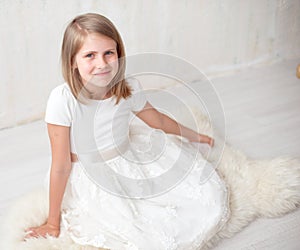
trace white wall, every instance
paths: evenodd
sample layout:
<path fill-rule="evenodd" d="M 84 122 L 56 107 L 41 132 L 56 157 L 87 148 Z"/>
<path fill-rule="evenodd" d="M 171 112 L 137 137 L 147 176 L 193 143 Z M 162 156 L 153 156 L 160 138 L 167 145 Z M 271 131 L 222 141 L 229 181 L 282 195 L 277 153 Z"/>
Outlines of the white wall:
<path fill-rule="evenodd" d="M 234 70 L 261 63 L 271 63 L 283 59 L 300 58 L 300 0 L 229 0 L 225 1 L 213 0 L 154 0 L 150 1 L 132 0 L 125 1 L 121 0 L 24 0 L 15 1 L 3 0 L 0 3 L 0 28 L 1 32 L 0 57 L 0 66 L 2 79 L 0 83 L 0 128 L 13 126 L 43 117 L 46 101 L 51 89 L 62 82 L 60 71 L 59 56 L 62 37 L 64 29 L 69 21 L 76 15 L 87 12 L 96 12 L 101 13 L 110 18 L 118 28 L 124 40 L 127 50 L 127 55 L 146 52 L 158 52 L 171 54 L 182 58 L 193 64 L 210 76 L 216 76 Z"/>

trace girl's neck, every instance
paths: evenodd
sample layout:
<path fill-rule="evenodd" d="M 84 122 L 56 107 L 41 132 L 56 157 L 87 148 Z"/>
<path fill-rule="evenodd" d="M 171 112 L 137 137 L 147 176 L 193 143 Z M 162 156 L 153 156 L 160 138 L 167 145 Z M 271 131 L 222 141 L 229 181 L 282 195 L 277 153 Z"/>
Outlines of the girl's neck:
<path fill-rule="evenodd" d="M 90 94 L 90 98 L 93 100 L 103 100 L 111 97 L 112 95 L 110 91 L 109 92 L 99 93 L 97 92 L 96 94 L 95 92 Z"/>
<path fill-rule="evenodd" d="M 90 84 L 85 88 L 88 90 L 89 94 L 89 98 L 95 100 L 103 100 L 108 98 L 112 96 L 112 94 L 109 88 L 107 87 L 100 87 Z"/>

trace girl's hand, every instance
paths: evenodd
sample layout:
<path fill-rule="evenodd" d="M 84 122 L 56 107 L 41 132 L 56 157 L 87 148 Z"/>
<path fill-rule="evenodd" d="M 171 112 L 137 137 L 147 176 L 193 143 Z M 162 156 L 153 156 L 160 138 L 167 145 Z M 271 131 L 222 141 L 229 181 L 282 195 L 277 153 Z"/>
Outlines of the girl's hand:
<path fill-rule="evenodd" d="M 214 139 L 206 135 L 199 134 L 200 138 L 200 143 L 206 143 L 210 145 L 212 148 L 214 145 Z"/>
<path fill-rule="evenodd" d="M 26 234 L 25 239 L 33 237 L 37 238 L 38 237 L 42 237 L 46 238 L 48 234 L 48 236 L 58 237 L 60 233 L 60 227 L 49 224 L 47 222 L 42 225 L 37 227 L 31 227 L 25 230 Z"/>

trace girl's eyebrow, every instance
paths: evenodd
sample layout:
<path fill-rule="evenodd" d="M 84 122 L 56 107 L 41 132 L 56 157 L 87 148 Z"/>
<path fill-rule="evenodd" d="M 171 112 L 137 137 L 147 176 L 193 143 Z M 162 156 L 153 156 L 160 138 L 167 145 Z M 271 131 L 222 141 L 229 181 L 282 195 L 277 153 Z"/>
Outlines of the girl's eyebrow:
<path fill-rule="evenodd" d="M 90 50 L 82 52 L 82 54 L 94 53 L 98 53 L 98 51 L 91 51 L 93 50 L 89 51 Z M 116 48 L 110 48 L 112 49 L 108 49 L 104 50 L 104 52 L 108 51 L 112 51 L 112 50 L 116 51 Z"/>
<path fill-rule="evenodd" d="M 82 54 L 96 53 L 98 52 L 96 51 L 86 51 L 82 52 Z"/>

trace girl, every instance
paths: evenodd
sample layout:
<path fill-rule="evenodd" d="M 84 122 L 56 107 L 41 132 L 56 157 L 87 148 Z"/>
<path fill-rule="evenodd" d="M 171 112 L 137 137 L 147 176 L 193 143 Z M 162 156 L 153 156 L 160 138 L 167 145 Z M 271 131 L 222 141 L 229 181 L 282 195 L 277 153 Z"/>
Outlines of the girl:
<path fill-rule="evenodd" d="M 215 140 L 205 135 L 196 133 L 156 110 L 147 100 L 137 80 L 133 78 L 124 79 L 125 71 L 125 51 L 120 35 L 110 20 L 98 14 L 90 13 L 78 16 L 68 25 L 64 34 L 61 54 L 63 75 L 66 82 L 53 90 L 49 98 L 45 116 L 51 145 L 52 159 L 49 181 L 49 213 L 46 222 L 41 226 L 28 228 L 26 238 L 32 237 L 61 236 L 66 233 L 78 244 L 113 249 L 195 249 L 219 230 L 227 217 L 227 191 L 223 183 L 214 171 L 206 183 L 200 185 L 199 180 L 204 164 L 208 165 L 190 142 L 200 142 L 213 146 Z M 173 181 L 179 176 L 161 179 L 150 187 L 143 184 L 139 189 L 135 182 L 133 188 L 115 181 L 116 172 L 127 177 L 131 184 L 136 180 L 152 180 L 172 170 L 175 165 L 180 171 L 192 167 L 190 172 L 179 181 Z M 129 120 L 132 113 L 151 127 L 153 141 L 150 150 L 146 146 L 145 140 L 149 138 L 144 130 L 139 130 L 134 134 L 129 128 Z M 102 169 L 114 170 L 106 176 Z M 190 141 L 178 140 L 178 135 L 186 138 Z"/>

